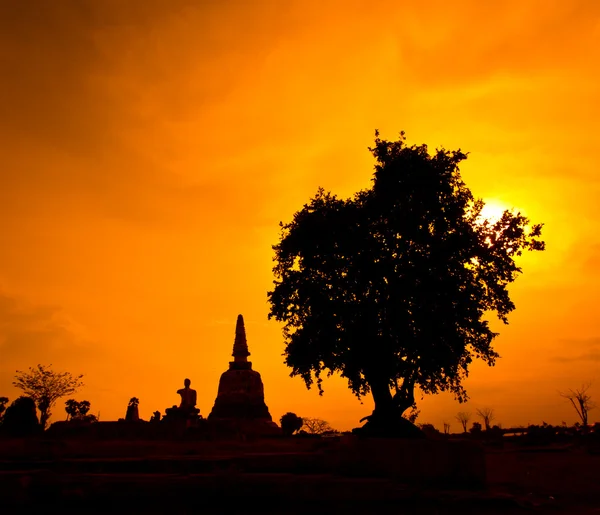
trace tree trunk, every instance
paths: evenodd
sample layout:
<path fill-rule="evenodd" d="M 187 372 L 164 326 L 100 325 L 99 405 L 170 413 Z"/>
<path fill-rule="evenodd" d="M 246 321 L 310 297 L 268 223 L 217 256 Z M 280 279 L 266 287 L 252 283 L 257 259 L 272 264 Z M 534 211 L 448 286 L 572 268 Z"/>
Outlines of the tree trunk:
<path fill-rule="evenodd" d="M 373 413 L 387 414 L 396 411 L 396 407 L 389 387 L 386 381 L 377 380 L 379 381 L 373 381 L 369 383 L 374 401 L 375 406 Z"/>
<path fill-rule="evenodd" d="M 47 422 L 49 418 L 50 414 L 46 411 L 44 410 L 40 410 L 40 425 L 43 431 L 44 430 L 46 429 Z"/>
<path fill-rule="evenodd" d="M 367 380 L 372 393 L 375 405 L 373 413 L 360 421 L 367 419 L 367 423 L 362 427 L 356 429 L 357 434 L 362 434 L 366 436 L 384 437 L 424 438 L 423 432 L 402 416 L 405 410 L 411 407 L 414 403 L 413 388 L 412 384 L 408 383 L 393 396 L 390 389 L 388 380 L 384 377 L 375 377 L 371 375 Z"/>

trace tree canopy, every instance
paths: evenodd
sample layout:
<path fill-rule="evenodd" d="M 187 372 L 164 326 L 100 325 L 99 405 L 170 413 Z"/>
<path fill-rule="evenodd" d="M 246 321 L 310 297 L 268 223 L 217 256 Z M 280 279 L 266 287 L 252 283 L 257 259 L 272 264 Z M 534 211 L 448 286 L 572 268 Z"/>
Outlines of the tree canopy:
<path fill-rule="evenodd" d="M 91 418 L 96 419 L 96 417 L 92 415 L 88 415 L 91 405 L 89 401 L 85 400 L 81 401 L 77 401 L 74 399 L 68 399 L 65 403 L 65 410 L 67 414 L 67 420 L 78 421 L 89 420 L 91 416 Z"/>
<path fill-rule="evenodd" d="M 303 419 L 295 414 L 296 413 L 288 412 L 281 417 L 280 422 L 281 428 L 284 435 L 291 435 L 302 427 L 303 423 Z"/>
<path fill-rule="evenodd" d="M 81 380 L 83 375 L 74 376 L 68 372 L 59 373 L 50 369 L 51 365 L 45 366 L 39 364 L 36 368 L 30 367 L 28 372 L 24 371 L 17 371 L 13 385 L 23 391 L 25 395 L 32 398 L 40 412 L 40 424 L 44 430 L 50 417 L 52 407 L 58 399 L 76 392 L 84 384 Z"/>
<path fill-rule="evenodd" d="M 377 161 L 371 188 L 356 193 L 352 198 L 342 199 L 322 189 L 282 227 L 280 242 L 275 246 L 274 289 L 268 293 L 270 317 L 282 322 L 285 342 L 285 363 L 292 368 L 291 376 L 301 376 L 309 389 L 315 381 L 322 394 L 322 374 L 338 373 L 348 380 L 350 389 L 359 397 L 371 393 L 375 402 L 375 413 L 401 413 L 413 405 L 415 387 L 428 395 L 450 390 L 460 402 L 468 398 L 462 382 L 474 357 L 493 365 L 498 355 L 491 345 L 497 334 L 491 330 L 488 319 L 491 312 L 506 324 L 508 314 L 515 308 L 507 289 L 521 271 L 515 260 L 525 250 L 544 250 L 540 225 L 531 225 L 524 215 L 506 210 L 498 221 L 482 219 L 483 200 L 475 198 L 462 180 L 458 166 L 467 156 L 464 152 L 440 149 L 430 155 L 426 145 L 408 146 L 403 132 L 398 141 L 383 140 L 376 131 L 375 146 L 369 149 Z"/>
<path fill-rule="evenodd" d="M 36 434 L 41 428 L 37 418 L 36 407 L 35 401 L 31 397 L 21 396 L 12 402 L 12 404 L 7 408 L 0 427 L 1 431 L 14 436 L 26 436 Z"/>

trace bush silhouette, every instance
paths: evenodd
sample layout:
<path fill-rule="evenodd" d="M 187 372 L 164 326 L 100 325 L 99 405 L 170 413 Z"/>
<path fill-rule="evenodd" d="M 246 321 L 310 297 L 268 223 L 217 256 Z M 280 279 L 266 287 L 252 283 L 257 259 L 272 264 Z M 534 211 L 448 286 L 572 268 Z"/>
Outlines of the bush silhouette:
<path fill-rule="evenodd" d="M 282 431 L 285 436 L 290 436 L 301 428 L 303 424 L 303 419 L 295 414 L 290 412 L 288 412 L 281 417 L 280 422 Z"/>
<path fill-rule="evenodd" d="M 37 417 L 35 401 L 29 397 L 21 396 L 14 401 L 6 410 L 1 428 L 3 432 L 11 436 L 29 436 L 37 433 L 41 428 Z"/>

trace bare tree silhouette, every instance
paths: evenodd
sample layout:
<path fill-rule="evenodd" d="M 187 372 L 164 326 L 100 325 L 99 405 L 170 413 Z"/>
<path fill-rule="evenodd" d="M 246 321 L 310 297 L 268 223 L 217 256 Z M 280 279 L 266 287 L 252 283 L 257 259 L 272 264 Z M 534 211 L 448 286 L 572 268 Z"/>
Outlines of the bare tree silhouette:
<path fill-rule="evenodd" d="M 583 384 L 580 389 L 570 389 L 566 392 L 558 392 L 562 397 L 568 399 L 571 403 L 580 419 L 584 428 L 588 426 L 588 412 L 596 407 L 596 403 L 592 401 L 591 396 L 587 393 L 592 383 Z"/>
<path fill-rule="evenodd" d="M 329 424 L 329 423 L 321 419 L 313 418 L 304 418 L 303 416 L 302 421 L 303 421 L 302 430 L 303 430 L 310 434 L 322 434 L 329 431 L 332 431 L 333 429 Z"/>
<path fill-rule="evenodd" d="M 486 430 L 491 430 L 491 422 L 495 419 L 494 413 L 494 409 L 486 407 L 482 409 L 477 408 L 476 411 L 478 416 L 482 418 Z"/>
<path fill-rule="evenodd" d="M 467 412 L 460 412 L 455 416 L 456 420 L 460 423 L 463 429 L 463 432 L 467 433 L 467 427 L 469 422 L 471 418 L 471 413 Z"/>

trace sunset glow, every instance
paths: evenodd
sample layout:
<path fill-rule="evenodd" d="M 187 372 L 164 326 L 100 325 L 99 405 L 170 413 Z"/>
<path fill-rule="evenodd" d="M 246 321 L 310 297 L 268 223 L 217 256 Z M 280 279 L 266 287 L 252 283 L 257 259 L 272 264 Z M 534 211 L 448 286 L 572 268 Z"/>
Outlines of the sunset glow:
<path fill-rule="evenodd" d="M 485 204 L 481 212 L 481 219 L 494 223 L 498 221 L 506 210 L 513 212 L 518 211 L 514 208 L 496 199 L 484 199 Z"/>
<path fill-rule="evenodd" d="M 373 144 L 375 129 L 390 141 L 406 130 L 407 142 L 469 153 L 460 165 L 462 177 L 475 196 L 488 202 L 484 214 L 493 220 L 506 208 L 519 210 L 534 223 L 543 223 L 547 251 L 521 257 L 523 273 L 509 289 L 516 306 L 507 325 L 492 321 L 500 335 L 493 344 L 501 357 L 493 368 L 475 362 L 465 383 L 471 401 L 461 406 L 449 395 L 419 398 L 420 421 L 459 428 L 455 413 L 490 406 L 503 426 L 577 421 L 573 408 L 556 392 L 591 382 L 591 396 L 600 401 L 600 201 L 600 2 L 588 0 L 366 2 L 237 0 L 219 2 L 118 0 L 46 1 L 0 1 L 0 157 L 0 395 L 15 399 L 20 393 L 11 385 L 15 372 L 41 363 L 86 376 L 77 400 L 87 399 L 102 421 L 123 418 L 129 398 L 138 396 L 143 419 L 178 402 L 177 391 L 188 376 L 198 392 L 198 406 L 206 416 L 215 401 L 219 378 L 230 362 L 237 314 L 243 314 L 251 360 L 264 382 L 266 404 L 276 422 L 285 412 L 327 420 L 335 429 L 349 430 L 373 409 L 370 397 L 358 401 L 339 377 L 325 378 L 323 397 L 290 374 L 283 362 L 281 325 L 268 319 L 267 293 L 272 287 L 273 249 L 284 224 L 322 187 L 344 198 L 370 186 L 375 161 L 367 148 Z M 58 402 L 52 420 L 65 419 L 64 403 Z M 593 410 L 589 421 L 600 421 L 600 410 Z"/>

